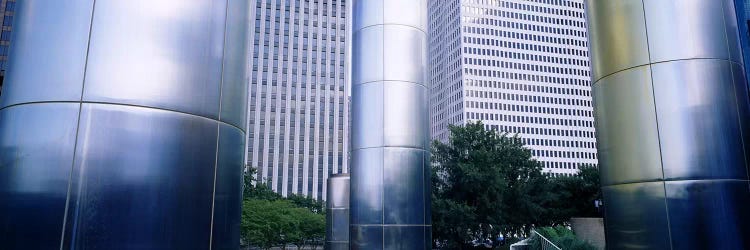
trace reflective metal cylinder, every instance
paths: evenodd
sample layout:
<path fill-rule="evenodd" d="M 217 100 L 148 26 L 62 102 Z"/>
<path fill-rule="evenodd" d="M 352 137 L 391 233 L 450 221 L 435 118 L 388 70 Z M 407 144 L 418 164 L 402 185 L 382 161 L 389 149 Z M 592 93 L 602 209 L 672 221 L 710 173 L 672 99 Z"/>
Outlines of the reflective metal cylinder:
<path fill-rule="evenodd" d="M 604 197 L 607 249 L 750 249 L 750 195 L 747 170 L 750 145 L 750 109 L 733 0 L 587 0 L 594 84 L 593 88 L 602 189 Z"/>
<path fill-rule="evenodd" d="M 340 249 L 343 250 L 349 249 L 349 221 L 350 189 L 350 178 L 349 174 L 338 174 L 330 176 L 327 180 L 326 219 L 326 236 L 325 249 L 334 250 Z"/>
<path fill-rule="evenodd" d="M 0 101 L 0 249 L 238 249 L 244 143 L 247 89 L 246 68 L 248 0 L 144 0 L 110 1 L 80 0 L 73 1 L 25 0 L 17 2 L 12 47 L 5 86 Z"/>
<path fill-rule="evenodd" d="M 426 0 L 358 0 L 353 2 L 352 87 L 352 136 L 350 241 L 351 249 L 426 249 L 431 247 L 430 199 L 428 153 L 428 103 L 426 71 L 427 15 Z"/>

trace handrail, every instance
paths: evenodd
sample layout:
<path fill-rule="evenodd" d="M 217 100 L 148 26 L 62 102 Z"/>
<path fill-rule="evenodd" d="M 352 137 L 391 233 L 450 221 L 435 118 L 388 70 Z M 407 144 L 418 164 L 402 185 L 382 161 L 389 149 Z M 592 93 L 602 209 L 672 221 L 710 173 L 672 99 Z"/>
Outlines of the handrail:
<path fill-rule="evenodd" d="M 532 230 L 532 233 L 539 237 L 540 237 L 541 241 L 542 250 L 563 250 L 559 247 L 558 247 L 553 243 L 545 237 L 539 233 L 534 230 Z"/>

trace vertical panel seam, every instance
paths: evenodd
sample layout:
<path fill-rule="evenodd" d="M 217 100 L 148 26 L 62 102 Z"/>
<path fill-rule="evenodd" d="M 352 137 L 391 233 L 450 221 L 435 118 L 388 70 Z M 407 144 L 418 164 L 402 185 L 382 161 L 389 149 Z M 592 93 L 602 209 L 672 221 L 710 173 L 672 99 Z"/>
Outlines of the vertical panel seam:
<path fill-rule="evenodd" d="M 68 213 L 70 204 L 70 200 L 72 185 L 72 177 L 74 173 L 78 141 L 80 129 L 80 123 L 82 110 L 84 89 L 85 87 L 86 78 L 91 41 L 92 34 L 96 0 L 92 0 L 91 13 L 87 43 L 86 53 L 84 63 L 83 76 L 81 88 L 81 92 L 79 102 L 79 106 L 74 143 L 73 154 L 69 176 L 68 183 L 63 220 L 60 239 L 60 250 L 63 250 L 65 238 L 65 234 L 68 217 Z"/>
<path fill-rule="evenodd" d="M 386 154 L 385 139 L 385 114 L 386 90 L 386 81 L 381 83 L 381 100 L 382 100 L 380 109 L 382 113 L 381 125 L 382 131 L 381 137 L 382 141 L 381 148 L 382 153 L 381 158 L 382 162 L 381 169 L 381 187 L 380 185 L 381 196 L 381 249 L 385 249 L 385 220 L 385 181 Z M 386 52 L 386 27 L 385 23 L 386 9 L 386 5 L 385 1 L 381 1 L 382 6 L 381 19 L 383 23 L 382 31 L 381 44 L 382 61 L 380 62 L 382 70 L 381 80 L 385 79 L 386 71 L 385 62 Z"/>
<path fill-rule="evenodd" d="M 644 23 L 643 22 L 645 32 L 647 53 L 649 57 L 648 63 L 650 79 L 652 96 L 654 104 L 654 112 L 656 128 L 659 150 L 659 156 L 661 165 L 660 167 L 662 174 L 662 186 L 664 190 L 664 197 L 663 199 L 665 207 L 665 212 L 667 223 L 667 228 L 669 239 L 669 245 L 670 249 L 673 249 L 672 237 L 671 232 L 671 224 L 669 216 L 669 208 L 667 200 L 666 179 L 664 171 L 664 163 L 659 126 L 658 113 L 657 109 L 655 87 L 654 88 L 653 68 L 650 50 L 650 44 L 648 30 L 646 11 L 646 7 L 645 0 L 641 0 L 643 17 Z"/>
<path fill-rule="evenodd" d="M 228 10 L 231 0 L 225 0 L 225 9 L 224 28 L 223 37 L 222 56 L 222 60 L 221 77 L 219 87 L 219 99 L 218 120 L 221 120 L 222 107 L 223 99 L 223 86 L 225 78 L 224 78 L 226 58 L 227 58 L 226 54 L 228 30 L 228 24 L 229 20 L 228 15 Z M 211 216 L 209 232 L 209 250 L 211 250 L 213 246 L 213 231 L 214 223 L 216 187 L 217 178 L 219 154 L 220 131 L 221 123 L 217 122 L 216 127 L 217 134 L 216 135 L 215 159 L 214 170 L 213 187 L 211 209 Z"/>

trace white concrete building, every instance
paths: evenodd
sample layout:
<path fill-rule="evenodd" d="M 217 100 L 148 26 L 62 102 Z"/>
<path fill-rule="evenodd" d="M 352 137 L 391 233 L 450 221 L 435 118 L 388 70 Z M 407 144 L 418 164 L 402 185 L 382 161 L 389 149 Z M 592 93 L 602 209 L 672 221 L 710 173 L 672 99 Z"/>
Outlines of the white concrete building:
<path fill-rule="evenodd" d="M 251 0 L 250 61 L 250 93 L 248 111 L 248 144 L 247 164 L 258 169 L 258 178 L 271 186 L 273 190 L 285 196 L 291 194 L 303 194 L 318 199 L 326 199 L 326 179 L 330 174 L 347 173 L 348 125 L 347 69 L 347 5 L 346 0 Z"/>
<path fill-rule="evenodd" d="M 597 164 L 597 156 L 592 104 L 588 45 L 583 0 L 430 0 L 429 5 L 429 27 L 431 106 L 431 137 L 446 142 L 449 136 L 448 125 L 480 120 L 489 128 L 519 134 L 533 152 L 534 157 L 544 163 L 544 172 L 560 175 L 570 175 L 576 173 L 580 164 Z"/>

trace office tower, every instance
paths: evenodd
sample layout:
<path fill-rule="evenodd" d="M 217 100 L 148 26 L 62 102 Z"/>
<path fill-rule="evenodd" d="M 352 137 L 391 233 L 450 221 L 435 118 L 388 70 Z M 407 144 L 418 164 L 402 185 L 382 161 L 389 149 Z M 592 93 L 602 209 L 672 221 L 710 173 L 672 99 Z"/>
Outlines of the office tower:
<path fill-rule="evenodd" d="M 244 164 L 247 87 L 247 40 L 249 3 L 245 0 L 160 0 L 94 1 L 18 0 L 13 44 L 10 57 L 5 91 L 0 98 L 0 249 L 239 249 L 242 184 L 242 168 Z"/>
<path fill-rule="evenodd" d="M 735 11 L 737 18 L 738 32 L 744 60 L 744 62 L 750 61 L 750 0 L 733 0 L 735 4 Z M 746 76 L 750 75 L 750 68 L 745 67 Z"/>
<path fill-rule="evenodd" d="M 748 186 L 748 149 L 750 125 L 750 108 L 734 3 L 730 0 L 647 0 L 641 1 L 619 0 L 587 0 L 590 25 L 594 96 L 601 157 L 601 180 L 605 209 L 607 249 L 750 249 L 750 190 Z"/>
<path fill-rule="evenodd" d="M 347 172 L 348 120 L 346 59 L 348 54 L 345 44 L 347 37 L 347 0 L 251 0 L 251 16 L 251 62 L 247 164 L 258 169 L 258 178 L 282 195 L 301 194 L 318 199 L 326 199 L 326 178 L 332 174 Z"/>
<path fill-rule="evenodd" d="M 596 143 L 592 109 L 589 59 L 583 0 L 430 0 L 429 7 L 430 56 L 431 116 L 431 137 L 446 142 L 449 137 L 448 124 L 458 125 L 481 120 L 487 128 L 518 134 L 533 152 L 534 157 L 544 163 L 544 172 L 560 175 L 572 175 L 581 164 L 597 164 Z"/>
<path fill-rule="evenodd" d="M 0 93 L 2 93 L 3 79 L 4 81 L 5 73 L 7 68 L 7 64 L 10 41 L 13 23 L 13 19 L 15 15 L 15 10 L 16 0 L 0 0 L 0 14 L 2 17 L 2 22 L 0 30 Z"/>

